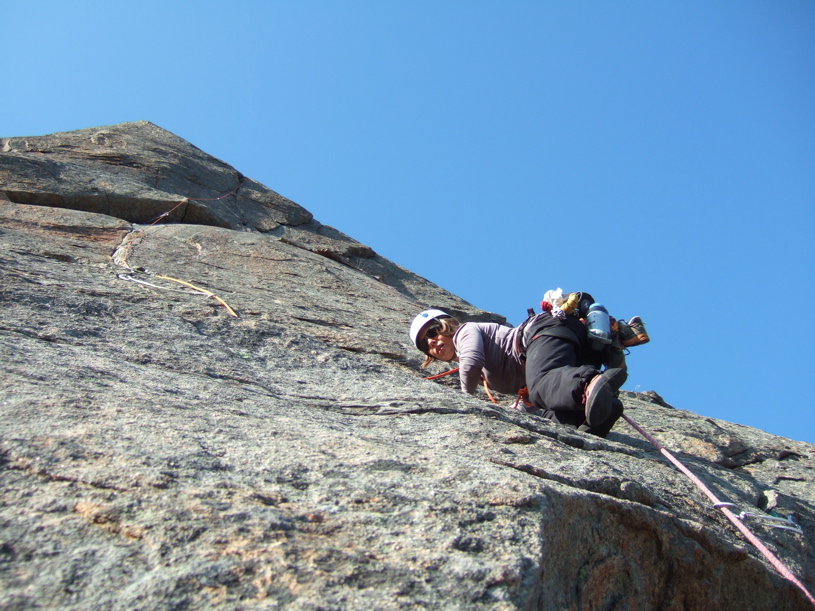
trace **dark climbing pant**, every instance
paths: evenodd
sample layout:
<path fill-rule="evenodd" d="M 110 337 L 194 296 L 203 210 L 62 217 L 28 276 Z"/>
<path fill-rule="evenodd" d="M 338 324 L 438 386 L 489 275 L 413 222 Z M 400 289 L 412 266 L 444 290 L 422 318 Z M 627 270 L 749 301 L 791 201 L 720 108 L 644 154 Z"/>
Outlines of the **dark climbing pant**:
<path fill-rule="evenodd" d="M 583 395 L 587 384 L 594 376 L 600 374 L 598 368 L 590 365 L 579 365 L 582 347 L 587 345 L 587 332 L 582 322 L 574 316 L 569 316 L 562 320 L 543 313 L 529 324 L 525 330 L 526 350 L 526 381 L 529 392 L 529 399 L 537 409 L 556 412 L 564 410 L 578 412 L 581 424 L 584 417 Z"/>

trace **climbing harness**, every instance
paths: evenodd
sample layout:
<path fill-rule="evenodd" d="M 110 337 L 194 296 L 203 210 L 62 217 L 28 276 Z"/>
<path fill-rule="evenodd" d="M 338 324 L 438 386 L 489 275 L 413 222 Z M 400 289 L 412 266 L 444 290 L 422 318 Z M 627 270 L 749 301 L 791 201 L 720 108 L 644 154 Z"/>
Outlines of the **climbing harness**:
<path fill-rule="evenodd" d="M 627 422 L 653 445 L 657 449 L 678 469 L 690 479 L 713 503 L 714 507 L 720 510 L 736 527 L 765 557 L 776 570 L 785 578 L 797 586 L 806 596 L 811 603 L 815 606 L 815 598 L 795 576 L 758 538 L 744 523 L 745 517 L 758 515 L 748 512 L 743 512 L 737 515 L 730 509 L 734 504 L 720 501 L 712 491 L 693 473 L 638 424 L 626 414 L 622 414 L 622 418 Z M 779 528 L 802 532 L 798 525 L 789 520 L 789 524 L 775 526 Z M 769 516 L 761 516 L 762 519 L 780 520 Z M 784 523 L 788 520 L 779 519 Z"/>

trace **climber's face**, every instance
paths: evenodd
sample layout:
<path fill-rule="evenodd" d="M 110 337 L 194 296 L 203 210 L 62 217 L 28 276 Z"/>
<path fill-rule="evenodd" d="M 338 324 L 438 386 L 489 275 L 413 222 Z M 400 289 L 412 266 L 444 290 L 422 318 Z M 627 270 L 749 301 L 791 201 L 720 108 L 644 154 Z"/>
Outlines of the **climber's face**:
<path fill-rule="evenodd" d="M 452 336 L 438 334 L 438 327 L 431 327 L 423 334 L 423 338 L 428 347 L 427 353 L 434 358 L 443 361 L 451 361 L 455 356 L 455 349 Z"/>

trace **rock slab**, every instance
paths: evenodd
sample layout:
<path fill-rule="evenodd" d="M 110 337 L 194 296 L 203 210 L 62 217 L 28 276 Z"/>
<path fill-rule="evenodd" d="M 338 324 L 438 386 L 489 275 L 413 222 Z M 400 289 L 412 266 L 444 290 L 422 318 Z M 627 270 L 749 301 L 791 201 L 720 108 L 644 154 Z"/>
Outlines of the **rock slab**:
<path fill-rule="evenodd" d="M 291 608 L 296 609 L 811 609 L 801 591 L 780 576 L 705 498 L 630 427 L 620 422 L 604 441 L 511 409 L 512 398 L 503 396 L 500 407 L 459 393 L 453 377 L 427 382 L 405 330 L 422 306 L 442 307 L 467 320 L 501 320 L 400 267 L 335 229 L 320 224 L 304 209 L 157 126 L 141 122 L 40 137 L 0 139 L 0 585 L 3 609 Z M 812 592 L 815 583 L 813 446 L 673 408 L 653 393 L 624 393 L 626 410 L 726 500 L 755 516 L 793 517 L 805 534 L 773 529 L 758 517 L 744 519 Z"/>

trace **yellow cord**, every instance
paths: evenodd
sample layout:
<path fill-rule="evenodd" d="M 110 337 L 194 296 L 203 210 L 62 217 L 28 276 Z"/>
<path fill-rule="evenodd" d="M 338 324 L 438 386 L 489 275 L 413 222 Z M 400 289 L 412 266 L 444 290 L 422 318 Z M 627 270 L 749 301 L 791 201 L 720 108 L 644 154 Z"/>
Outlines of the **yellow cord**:
<path fill-rule="evenodd" d="M 226 308 L 230 315 L 237 318 L 238 316 L 230 306 L 223 300 L 215 294 L 205 289 L 196 286 L 190 283 L 171 277 L 157 274 L 156 277 L 162 279 L 166 279 L 187 286 L 211 297 L 215 299 Z"/>

